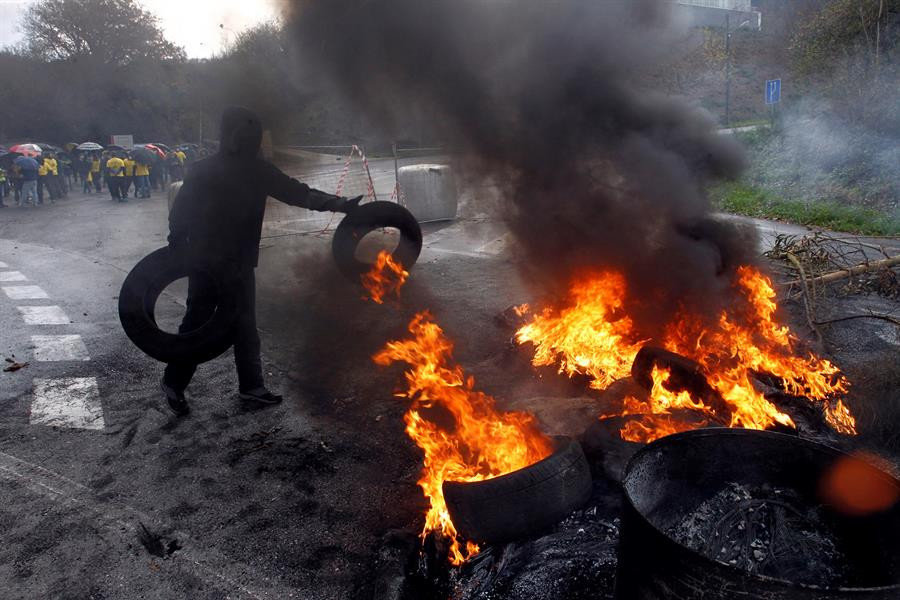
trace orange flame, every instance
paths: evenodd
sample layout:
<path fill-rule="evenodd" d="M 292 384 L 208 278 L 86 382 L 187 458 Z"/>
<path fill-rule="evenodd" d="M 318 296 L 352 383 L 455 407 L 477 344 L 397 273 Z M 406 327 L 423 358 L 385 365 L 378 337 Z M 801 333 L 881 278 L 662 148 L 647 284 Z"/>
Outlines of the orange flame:
<path fill-rule="evenodd" d="M 725 419 L 727 426 L 764 429 L 777 424 L 795 426 L 789 416 L 779 411 L 752 383 L 754 373 L 767 373 L 779 378 L 785 392 L 819 402 L 829 424 L 841 433 L 855 434 L 855 419 L 838 396 L 847 392 L 850 384 L 835 365 L 810 353 L 801 356 L 794 350 L 795 340 L 788 328 L 776 322 L 775 293 L 770 280 L 753 267 L 743 266 L 737 270 L 734 285 L 737 301 L 720 315 L 712 327 L 685 308 L 666 330 L 662 346 L 700 364 L 709 383 L 730 409 L 730 415 L 715 415 L 715 411 L 687 392 L 674 393 L 665 387 L 669 374 L 663 370 L 653 370 L 653 387 L 646 403 L 627 397 L 620 414 L 643 414 L 639 422 L 631 422 L 620 433 L 626 439 L 645 442 L 693 426 L 680 424 L 668 414 L 672 408 L 684 408 Z M 627 289 L 622 275 L 607 272 L 575 283 L 572 287 L 568 306 L 560 310 L 546 309 L 517 331 L 517 341 L 534 343 L 533 365 L 546 365 L 558 362 L 560 371 L 569 374 L 582 373 L 591 376 L 591 388 L 603 390 L 615 380 L 629 375 L 632 362 L 643 342 L 624 310 Z"/>
<path fill-rule="evenodd" d="M 519 343 L 532 342 L 535 348 L 532 364 L 536 366 L 549 366 L 559 361 L 559 372 L 569 375 L 584 374 L 592 377 L 591 388 L 604 389 L 614 381 L 628 375 L 634 358 L 643 343 L 634 339 L 631 319 L 622 313 L 625 291 L 625 280 L 619 273 L 605 272 L 577 283 L 570 291 L 570 306 L 557 311 L 548 307 L 517 331 L 516 338 Z"/>
<path fill-rule="evenodd" d="M 393 293 L 399 298 L 400 294 L 400 289 L 408 279 L 409 274 L 399 262 L 395 261 L 391 253 L 381 249 L 375 262 L 370 270 L 361 276 L 361 284 L 369 294 L 368 298 L 381 305 L 388 294 Z"/>
<path fill-rule="evenodd" d="M 385 367 L 396 361 L 406 362 L 410 367 L 405 374 L 407 389 L 397 395 L 413 401 L 405 416 L 406 432 L 424 452 L 424 469 L 418 483 L 430 501 L 422 536 L 437 530 L 451 541 L 450 561 L 457 566 L 479 551 L 478 546 L 468 541 L 463 548 L 451 519 L 443 496 L 442 485 L 444 481 L 479 481 L 492 478 L 523 468 L 552 454 L 552 441 L 539 431 L 532 415 L 526 413 L 497 411 L 494 398 L 474 389 L 474 379 L 466 376 L 460 367 L 453 362 L 452 353 L 453 346 L 427 311 L 416 315 L 408 326 L 412 338 L 388 343 L 372 360 Z"/>
<path fill-rule="evenodd" d="M 621 415 L 636 415 L 635 419 L 629 420 L 623 427 L 620 433 L 621 437 L 629 441 L 647 443 L 657 438 L 691 429 L 708 423 L 708 419 L 704 419 L 698 423 L 689 423 L 672 417 L 670 411 L 677 409 L 688 409 L 714 416 L 714 412 L 701 402 L 694 400 L 687 391 L 673 392 L 665 386 L 672 373 L 668 370 L 654 366 L 651 373 L 653 385 L 647 401 L 643 402 L 631 396 L 625 398 Z"/>

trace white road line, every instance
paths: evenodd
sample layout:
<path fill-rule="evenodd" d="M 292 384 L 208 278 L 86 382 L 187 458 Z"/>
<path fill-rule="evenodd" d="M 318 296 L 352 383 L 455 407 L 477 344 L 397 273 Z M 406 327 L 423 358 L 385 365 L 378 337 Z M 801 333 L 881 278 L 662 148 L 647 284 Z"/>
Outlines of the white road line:
<path fill-rule="evenodd" d="M 62 309 L 58 306 L 19 306 L 17 308 L 21 313 L 26 324 L 31 325 L 58 325 L 69 324 L 71 321 Z"/>
<path fill-rule="evenodd" d="M 44 290 L 37 286 L 5 286 L 1 288 L 10 299 L 17 300 L 48 299 L 49 297 Z"/>
<path fill-rule="evenodd" d="M 105 425 L 97 380 L 93 376 L 84 378 L 35 379 L 30 420 L 31 424 L 84 429 L 103 429 Z"/>
<path fill-rule="evenodd" d="M 6 263 L 2 262 L 0 262 L 0 268 L 8 268 L 8 265 Z"/>
<path fill-rule="evenodd" d="M 18 271 L 6 271 L 4 272 L 0 272 L 0 282 L 12 282 L 27 281 L 25 275 Z"/>
<path fill-rule="evenodd" d="M 30 337 L 34 348 L 33 355 L 35 361 L 89 361 L 90 357 L 80 335 L 34 335 Z"/>

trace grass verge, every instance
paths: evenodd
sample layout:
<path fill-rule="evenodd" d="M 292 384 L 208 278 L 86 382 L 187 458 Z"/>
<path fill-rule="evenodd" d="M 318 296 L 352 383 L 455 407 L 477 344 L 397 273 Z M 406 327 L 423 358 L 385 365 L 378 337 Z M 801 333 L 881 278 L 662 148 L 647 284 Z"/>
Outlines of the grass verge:
<path fill-rule="evenodd" d="M 858 206 L 827 201 L 818 201 L 807 203 L 786 200 L 774 194 L 741 182 L 730 182 L 713 186 L 710 190 L 710 195 L 715 207 L 721 211 L 755 217 L 772 219 L 844 232 L 864 235 L 885 236 L 900 235 L 900 219 L 891 217 L 878 211 Z"/>

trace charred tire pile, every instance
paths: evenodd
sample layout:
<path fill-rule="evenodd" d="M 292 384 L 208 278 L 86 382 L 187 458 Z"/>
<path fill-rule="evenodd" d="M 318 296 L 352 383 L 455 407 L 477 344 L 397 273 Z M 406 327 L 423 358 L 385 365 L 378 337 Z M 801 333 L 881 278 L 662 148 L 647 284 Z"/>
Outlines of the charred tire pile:
<path fill-rule="evenodd" d="M 126 334 L 138 348 L 153 358 L 166 363 L 184 362 L 197 364 L 211 360 L 222 354 L 231 346 L 233 338 L 233 325 L 238 312 L 238 299 L 226 284 L 225 276 L 212 270 L 189 266 L 184 258 L 164 247 L 153 252 L 138 262 L 125 279 L 119 294 L 119 317 Z M 217 306 L 211 318 L 196 330 L 180 334 L 169 333 L 161 330 L 157 325 L 155 317 L 155 304 L 162 291 L 174 281 L 189 276 L 208 277 L 214 284 L 217 290 Z"/>
<path fill-rule="evenodd" d="M 539 532 L 556 523 L 587 502 L 592 492 L 592 480 L 588 463 L 579 443 L 569 438 L 556 437 L 556 450 L 552 455 L 530 466 L 496 478 L 478 482 L 444 482 L 443 491 L 451 518 L 458 531 L 463 537 L 478 542 L 497 543 Z"/>
<path fill-rule="evenodd" d="M 358 260 L 355 255 L 356 248 L 364 236 L 378 228 L 397 228 L 401 236 L 399 244 L 391 256 L 407 270 L 414 265 L 421 251 L 423 241 L 421 229 L 415 217 L 408 210 L 396 203 L 383 201 L 377 201 L 361 205 L 345 216 L 335 231 L 332 244 L 333 256 L 341 272 L 351 280 L 358 281 L 360 276 L 370 270 L 372 265 Z"/>

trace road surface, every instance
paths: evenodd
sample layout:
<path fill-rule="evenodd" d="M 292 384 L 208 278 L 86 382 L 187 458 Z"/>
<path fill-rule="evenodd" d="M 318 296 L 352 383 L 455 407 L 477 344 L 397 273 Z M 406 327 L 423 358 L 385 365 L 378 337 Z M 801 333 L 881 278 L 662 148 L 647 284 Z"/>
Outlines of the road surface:
<path fill-rule="evenodd" d="M 393 396 L 401 370 L 376 368 L 370 358 L 386 341 L 403 335 L 405 325 L 418 310 L 429 308 L 457 345 L 456 359 L 476 372 L 503 352 L 509 338 L 496 332 L 495 315 L 528 297 L 508 253 L 511 244 L 502 224 L 475 208 L 492 190 L 470 186 L 464 194 L 460 220 L 425 226 L 425 248 L 401 301 L 379 306 L 360 300 L 360 290 L 337 274 L 330 257 L 330 233 L 339 218 L 272 203 L 265 222 L 258 275 L 259 319 L 268 384 L 288 398 L 282 406 L 250 411 L 238 401 L 230 354 L 202 366 L 189 390 L 191 417 L 178 420 L 164 409 L 158 386 L 162 366 L 133 348 L 119 327 L 115 301 L 126 272 L 145 254 L 165 244 L 167 210 L 164 194 L 119 205 L 104 195 L 74 194 L 52 206 L 0 209 L 0 357 L 27 366 L 0 374 L 0 581 L 3 598 L 286 598 L 327 599 L 372 597 L 378 567 L 372 562 L 387 531 L 419 528 L 425 504 L 416 484 L 421 456 L 403 432 L 403 403 Z M 344 171 L 344 162 L 329 157 L 292 164 L 291 169 L 315 186 L 333 193 Z M 156 306 L 161 323 L 173 328 L 184 309 L 184 285 L 173 285 Z M 376 160 L 369 163 L 378 197 L 389 198 L 393 187 L 393 160 Z M 355 163 L 344 180 L 344 194 L 365 193 L 366 180 Z M 501 399 L 515 393 L 508 380 L 486 377 L 479 383 Z M 761 222 L 765 230 L 785 227 Z"/>

